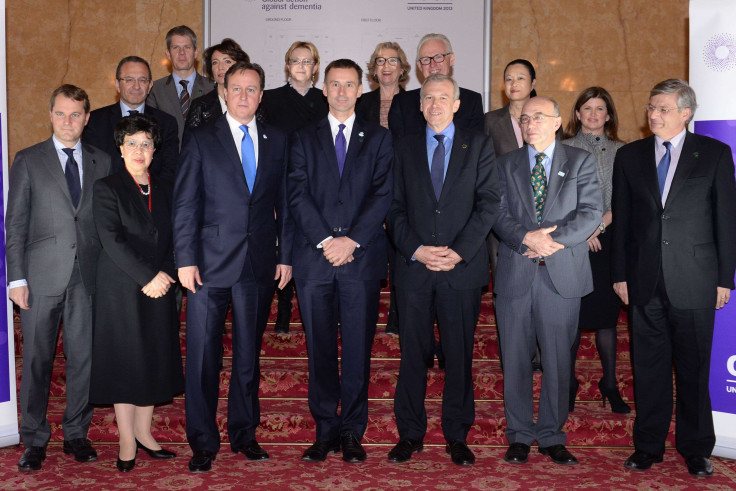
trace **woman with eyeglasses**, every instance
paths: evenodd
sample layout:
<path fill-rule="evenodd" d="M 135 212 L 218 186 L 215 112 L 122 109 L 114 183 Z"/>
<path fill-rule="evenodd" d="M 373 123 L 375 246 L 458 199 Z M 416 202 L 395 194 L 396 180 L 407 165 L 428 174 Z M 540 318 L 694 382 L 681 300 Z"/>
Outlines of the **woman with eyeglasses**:
<path fill-rule="evenodd" d="M 119 437 L 118 470 L 126 473 L 134 468 L 138 450 L 143 449 L 152 459 L 168 459 L 177 456 L 172 452 L 162 449 L 151 434 L 151 428 L 154 405 L 169 401 L 184 390 L 184 386 L 174 287 L 176 274 L 174 264 L 171 216 L 171 188 L 165 182 L 151 177 L 149 170 L 155 148 L 161 144 L 161 129 L 154 120 L 140 113 L 120 119 L 113 135 L 123 157 L 124 167 L 120 172 L 95 182 L 93 198 L 94 220 L 102 247 L 97 266 L 93 344 L 90 390 L 90 402 L 96 404 L 113 404 Z"/>
<path fill-rule="evenodd" d="M 356 108 L 356 115 L 364 120 L 377 123 L 388 129 L 388 115 L 393 98 L 397 94 L 404 91 L 403 84 L 408 80 L 411 67 L 402 48 L 396 42 L 382 42 L 377 45 L 367 65 L 367 78 L 371 84 L 379 84 L 377 89 L 363 94 L 359 99 Z"/>
<path fill-rule="evenodd" d="M 194 99 L 190 106 L 185 123 L 185 128 L 193 128 L 201 126 L 222 116 L 226 110 L 224 95 L 224 77 L 230 66 L 238 62 L 249 62 L 250 58 L 242 49 L 238 43 L 229 38 L 224 38 L 221 43 L 210 47 L 203 53 L 203 62 L 205 75 L 216 83 L 215 90 Z"/>
<path fill-rule="evenodd" d="M 319 77 L 319 53 L 317 48 L 313 43 L 305 41 L 295 41 L 285 53 L 285 70 L 287 78 L 287 83 L 280 88 L 264 90 L 261 105 L 264 121 L 290 133 L 327 116 L 328 106 L 322 90 L 313 87 Z"/>
<path fill-rule="evenodd" d="M 610 268 L 611 227 L 613 219 L 611 207 L 613 165 L 617 150 L 624 144 L 618 137 L 618 117 L 611 95 L 602 87 L 589 87 L 582 91 L 574 104 L 566 130 L 567 139 L 562 143 L 586 150 L 595 156 L 604 209 L 602 222 L 588 240 L 590 262 L 593 275 L 594 291 L 582 298 L 579 317 L 579 330 L 571 351 L 571 374 L 569 400 L 569 411 L 573 412 L 579 383 L 575 374 L 576 359 L 581 337 L 580 329 L 596 329 L 595 338 L 604 376 L 597 382 L 604 407 L 607 398 L 610 402 L 611 410 L 615 413 L 629 413 L 632 409 L 622 400 L 616 379 L 617 323 L 621 304 L 612 287 Z"/>

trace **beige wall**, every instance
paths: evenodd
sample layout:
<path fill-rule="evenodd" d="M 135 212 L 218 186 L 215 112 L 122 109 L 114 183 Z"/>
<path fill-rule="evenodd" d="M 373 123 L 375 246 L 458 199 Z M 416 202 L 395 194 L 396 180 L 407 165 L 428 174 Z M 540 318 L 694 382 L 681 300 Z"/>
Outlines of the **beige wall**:
<path fill-rule="evenodd" d="M 644 135 L 646 124 L 643 108 L 650 88 L 661 79 L 687 76 L 688 1 L 682 0 L 493 0 L 492 83 L 491 109 L 503 106 L 502 71 L 506 63 L 515 58 L 528 58 L 537 68 L 537 92 L 558 99 L 565 121 L 578 92 L 591 85 L 602 85 L 612 93 L 620 116 L 620 135 L 628 141 Z M 186 24 L 202 35 L 202 0 L 180 0 L 175 2 L 160 0 L 117 1 L 105 0 L 7 0 L 6 5 L 9 149 L 11 160 L 16 151 L 49 137 L 48 97 L 53 89 L 63 83 L 71 83 L 87 89 L 93 109 L 115 102 L 114 73 L 117 63 L 122 57 L 133 54 L 146 58 L 152 65 L 154 79 L 168 74 L 164 52 L 164 35 L 173 25 Z M 458 64 L 468 62 L 459 54 Z"/>

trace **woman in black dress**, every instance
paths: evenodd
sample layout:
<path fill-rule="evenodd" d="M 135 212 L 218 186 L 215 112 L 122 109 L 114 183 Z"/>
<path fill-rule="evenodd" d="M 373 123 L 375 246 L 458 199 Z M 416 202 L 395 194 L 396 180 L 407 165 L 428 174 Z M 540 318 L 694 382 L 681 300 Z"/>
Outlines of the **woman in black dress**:
<path fill-rule="evenodd" d="M 115 140 L 121 151 L 125 166 L 121 171 L 98 181 L 94 184 L 93 207 L 95 223 L 103 247 L 97 265 L 94 332 L 90 392 L 90 402 L 97 404 L 114 404 L 120 444 L 117 467 L 122 473 L 133 469 L 138 448 L 143 449 L 153 458 L 160 459 L 176 457 L 174 453 L 161 449 L 151 433 L 153 406 L 170 400 L 184 388 L 174 289 L 175 278 L 171 218 L 171 189 L 163 182 L 152 181 L 148 171 L 154 150 L 161 142 L 161 130 L 155 120 L 140 114 L 122 118 L 115 128 Z"/>

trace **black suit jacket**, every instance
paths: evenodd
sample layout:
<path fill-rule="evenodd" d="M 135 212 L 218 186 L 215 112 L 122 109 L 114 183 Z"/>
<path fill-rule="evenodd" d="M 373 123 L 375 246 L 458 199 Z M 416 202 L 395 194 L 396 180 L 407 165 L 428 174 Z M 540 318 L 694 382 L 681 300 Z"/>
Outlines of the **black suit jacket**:
<path fill-rule="evenodd" d="M 427 269 L 425 264 L 410 260 L 419 246 L 448 246 L 464 259 L 451 271 L 442 273 L 453 288 L 466 289 L 487 285 L 489 281 L 489 258 L 485 246 L 485 238 L 496 220 L 501 200 L 493 145 L 490 139 L 480 132 L 466 130 L 456 127 L 448 168 L 439 201 L 435 197 L 431 179 L 426 144 L 425 133 L 408 136 L 398 142 L 394 164 L 394 199 L 386 221 L 390 237 L 398 250 L 394 266 L 394 280 L 400 288 L 420 288 L 432 283 L 435 273 Z"/>
<path fill-rule="evenodd" d="M 612 251 L 612 282 L 627 282 L 630 304 L 646 306 L 654 292 L 661 264 L 667 294 L 673 306 L 682 309 L 714 308 L 717 286 L 733 289 L 736 258 L 736 187 L 731 149 L 717 140 L 687 132 L 682 150 L 666 203 L 662 207 L 656 172 L 654 136 L 625 145 L 617 151 L 614 166 L 612 208 L 614 220 Z"/>
<path fill-rule="evenodd" d="M 111 156 L 112 174 L 124 168 L 120 151 L 114 140 L 114 130 L 117 123 L 123 117 L 120 105 L 117 101 L 114 104 L 97 109 L 91 112 L 89 121 L 84 131 L 82 138 L 84 142 L 99 148 Z M 179 150 L 178 131 L 177 123 L 173 116 L 146 104 L 144 113 L 157 121 L 161 128 L 163 141 L 161 147 L 156 149 L 150 168 L 151 174 L 164 181 L 170 186 L 173 184 Z"/>
<path fill-rule="evenodd" d="M 380 108 L 381 104 L 380 93 L 380 89 L 377 89 L 370 92 L 365 93 L 358 99 L 355 111 L 358 118 L 377 124 L 380 124 Z M 399 87 L 399 94 L 396 94 L 395 97 L 405 92 L 404 87 Z"/>
<path fill-rule="evenodd" d="M 420 88 L 396 94 L 393 100 L 389 114 L 389 127 L 395 140 L 406 135 L 419 133 L 424 134 L 426 122 L 420 108 Z M 480 94 L 471 90 L 460 88 L 460 107 L 454 116 L 453 121 L 457 127 L 482 132 L 484 126 L 482 99 Z"/>

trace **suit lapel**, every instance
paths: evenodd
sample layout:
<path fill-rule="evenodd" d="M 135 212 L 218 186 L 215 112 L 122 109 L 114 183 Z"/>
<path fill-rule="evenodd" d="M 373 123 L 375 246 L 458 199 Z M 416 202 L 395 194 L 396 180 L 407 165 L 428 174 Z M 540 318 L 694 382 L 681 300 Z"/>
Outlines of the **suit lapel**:
<path fill-rule="evenodd" d="M 83 161 L 82 164 L 83 169 L 82 186 L 82 191 L 80 199 L 80 203 L 84 200 L 86 196 L 92 196 L 94 180 L 97 174 L 95 154 L 90 150 L 89 146 L 83 145 L 82 150 Z"/>
<path fill-rule="evenodd" d="M 440 196 L 440 200 L 447 194 L 461 172 L 462 168 L 465 164 L 468 148 L 468 144 L 469 140 L 462 130 L 456 127 L 448 167 Z M 431 175 L 430 182 L 431 184 Z"/>
<path fill-rule="evenodd" d="M 675 197 L 685 186 L 690 175 L 695 169 L 697 165 L 697 148 L 691 133 L 687 132 L 683 144 L 683 146 L 671 184 L 667 199 L 665 204 L 669 204 Z"/>
<path fill-rule="evenodd" d="M 140 189 L 134 180 L 126 171 L 117 174 L 120 176 L 123 189 L 123 191 L 129 195 L 129 199 L 134 203 L 134 207 L 138 210 L 139 214 L 145 217 L 148 222 L 153 223 L 153 218 L 147 207 L 143 202 Z M 156 201 L 156 197 L 154 197 L 152 184 L 149 182 L 149 192 L 151 192 L 151 198 L 152 202 Z"/>
<path fill-rule="evenodd" d="M 559 194 L 563 184 L 567 180 L 569 171 L 567 163 L 568 161 L 566 153 L 562 144 L 557 141 L 550 169 L 550 174 L 547 178 L 548 184 L 546 197 L 542 215 L 543 221 L 549 214 Z"/>
<path fill-rule="evenodd" d="M 340 177 L 333 137 L 328 119 L 324 118 L 316 125 L 317 141 L 324 155 L 329 174 L 333 176 L 339 183 Z"/>
<path fill-rule="evenodd" d="M 356 118 L 354 122 L 348 147 L 342 176 L 343 178 L 347 178 L 348 174 L 352 172 L 352 168 L 356 165 L 355 162 L 362 149 L 363 141 L 365 138 L 365 132 L 362 123 Z M 335 161 L 337 161 L 335 152 L 333 152 L 335 155 Z"/>
<path fill-rule="evenodd" d="M 270 160 L 271 150 L 271 146 L 269 142 L 267 134 L 264 127 L 261 123 L 257 122 L 258 144 L 258 154 L 256 176 L 254 184 L 254 192 L 258 187 L 260 182 L 267 177 L 263 176 L 268 172 L 267 164 Z"/>
<path fill-rule="evenodd" d="M 655 137 L 651 136 L 645 140 L 644 146 L 645 144 L 643 159 L 639 166 L 639 170 L 641 174 L 641 183 L 647 188 L 658 208 L 662 210 L 661 197 L 656 170 L 657 163 L 655 153 Z"/>
<path fill-rule="evenodd" d="M 527 146 L 526 144 L 523 148 L 524 150 L 518 152 L 518 157 L 515 162 L 511 172 L 515 185 L 517 186 L 518 194 L 521 198 L 522 203 L 533 223 L 536 223 L 536 212 L 532 187 L 531 184 L 531 174 Z"/>
<path fill-rule="evenodd" d="M 63 170 L 60 163 L 59 157 L 53 142 L 52 138 L 48 138 L 44 151 L 45 155 L 43 162 L 49 172 L 68 200 L 69 205 L 73 207 L 71 197 Z"/>

